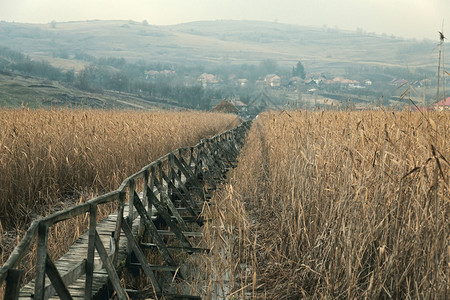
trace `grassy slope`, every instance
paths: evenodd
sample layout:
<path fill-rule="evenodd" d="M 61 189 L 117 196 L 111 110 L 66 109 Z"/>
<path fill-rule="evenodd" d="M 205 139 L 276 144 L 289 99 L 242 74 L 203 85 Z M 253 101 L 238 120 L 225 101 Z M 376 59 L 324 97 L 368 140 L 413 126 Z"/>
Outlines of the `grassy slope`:
<path fill-rule="evenodd" d="M 88 21 L 80 22 L 57 23 L 55 28 L 50 28 L 49 24 L 37 25 L 0 22 L 1 45 L 15 48 L 29 54 L 49 57 L 57 49 L 65 49 L 71 52 L 82 51 L 95 56 L 105 56 L 124 57 L 131 60 L 143 59 L 149 61 L 182 63 L 189 62 L 243 63 L 258 63 L 264 59 L 276 59 L 280 64 L 292 65 L 301 58 L 309 68 L 332 68 L 342 70 L 349 64 L 405 66 L 429 66 L 434 61 L 430 54 L 433 44 L 429 42 L 421 42 L 388 37 L 361 35 L 346 31 L 266 22 L 248 21 L 209 21 L 188 23 L 172 26 L 145 26 L 140 23 L 129 21 Z"/>
<path fill-rule="evenodd" d="M 32 108 L 43 107 L 76 107 L 95 108 L 118 109 L 145 109 L 174 108 L 173 106 L 137 97 L 133 95 L 111 91 L 104 91 L 101 93 L 90 93 L 71 87 L 65 86 L 58 82 L 27 76 L 12 75 L 0 74 L 0 107 L 16 107 L 22 105 Z"/>

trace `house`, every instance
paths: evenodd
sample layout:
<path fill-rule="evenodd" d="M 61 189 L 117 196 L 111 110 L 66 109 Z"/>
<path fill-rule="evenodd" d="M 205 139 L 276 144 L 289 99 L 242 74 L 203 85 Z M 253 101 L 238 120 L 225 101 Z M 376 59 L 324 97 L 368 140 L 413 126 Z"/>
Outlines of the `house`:
<path fill-rule="evenodd" d="M 207 87 L 207 86 L 216 84 L 219 82 L 215 75 L 206 73 L 204 73 L 200 75 L 197 80 L 201 83 L 203 87 Z"/>
<path fill-rule="evenodd" d="M 159 76 L 165 76 L 174 75 L 177 73 L 173 70 L 166 70 L 166 69 L 161 71 L 153 70 L 149 70 L 144 72 L 146 80 L 154 79 Z"/>
<path fill-rule="evenodd" d="M 372 86 L 372 81 L 368 79 L 366 79 L 364 83 L 366 86 Z"/>
<path fill-rule="evenodd" d="M 275 74 L 269 74 L 265 76 L 264 80 L 265 84 L 270 86 L 271 87 L 280 87 L 281 85 L 281 80 L 280 76 L 279 76 Z"/>
<path fill-rule="evenodd" d="M 434 105 L 435 110 L 441 111 L 446 110 L 446 111 L 450 111 L 450 97 L 448 97 L 444 100 L 442 100 L 438 102 L 435 104 Z"/>
<path fill-rule="evenodd" d="M 296 87 L 300 84 L 304 82 L 304 81 L 301 77 L 295 76 L 294 76 L 290 78 L 288 83 L 287 86 L 292 87 Z"/>
<path fill-rule="evenodd" d="M 226 100 L 223 100 L 217 104 L 212 110 L 211 108 L 211 112 L 218 112 L 225 113 L 238 114 L 239 112 L 239 111 L 230 101 Z"/>
<path fill-rule="evenodd" d="M 247 85 L 248 83 L 248 79 L 242 78 L 241 78 L 237 80 L 237 84 L 241 87 L 243 87 Z"/>
<path fill-rule="evenodd" d="M 243 113 L 241 112 L 246 112 L 247 110 L 247 105 L 241 101 L 236 99 L 232 99 L 234 100 L 231 100 L 231 102 L 239 111 L 239 112 Z"/>

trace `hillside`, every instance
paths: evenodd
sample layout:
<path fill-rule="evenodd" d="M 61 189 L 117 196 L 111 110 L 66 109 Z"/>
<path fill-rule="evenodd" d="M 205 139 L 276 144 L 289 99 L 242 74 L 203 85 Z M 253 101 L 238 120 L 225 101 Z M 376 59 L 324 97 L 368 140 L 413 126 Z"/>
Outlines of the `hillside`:
<path fill-rule="evenodd" d="M 21 105 L 32 108 L 43 107 L 57 107 L 64 108 L 68 107 L 79 108 L 129 109 L 143 109 L 150 110 L 158 108 L 178 108 L 160 99 L 154 99 L 144 98 L 122 92 L 112 91 L 104 91 L 97 93 L 84 91 L 58 82 L 30 76 L 21 76 L 16 74 L 0 73 L 0 107 L 17 107 Z"/>
<path fill-rule="evenodd" d="M 171 26 L 156 26 L 134 21 L 96 21 L 56 23 L 40 25 L 0 22 L 0 46 L 6 46 L 33 56 L 46 57 L 56 56 L 69 58 L 80 57 L 87 54 L 97 57 L 122 57 L 131 61 L 143 60 L 153 62 L 184 64 L 211 63 L 229 64 L 234 63 L 243 63 L 256 64 L 265 59 L 273 59 L 278 61 L 280 65 L 291 66 L 301 58 L 308 69 L 320 71 L 325 68 L 343 72 L 347 66 L 355 64 L 371 66 L 376 65 L 384 66 L 423 67 L 434 66 L 436 59 L 432 53 L 435 45 L 429 41 L 404 40 L 400 38 L 326 28 L 308 27 L 268 22 L 248 21 L 207 21 L 188 23 Z"/>

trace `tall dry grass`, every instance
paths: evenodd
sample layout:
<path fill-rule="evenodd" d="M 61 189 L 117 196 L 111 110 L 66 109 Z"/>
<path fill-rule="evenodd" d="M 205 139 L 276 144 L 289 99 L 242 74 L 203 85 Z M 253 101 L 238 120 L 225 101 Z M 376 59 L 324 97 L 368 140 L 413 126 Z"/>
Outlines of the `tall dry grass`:
<path fill-rule="evenodd" d="M 449 296 L 450 185 L 450 113 L 443 113 L 393 112 L 379 111 L 375 112 L 305 112 L 265 113 L 253 124 L 237 168 L 230 175 L 231 179 L 222 192 L 213 197 L 217 204 L 208 208 L 207 213 L 213 220 L 205 229 L 205 242 L 213 250 L 203 261 L 203 293 L 209 298 L 216 297 L 266 299 L 330 298 L 367 299 L 391 298 L 400 299 L 443 299 Z"/>
<path fill-rule="evenodd" d="M 0 109 L 0 265 L 4 262 L 13 248 L 19 241 L 29 222 L 38 215 L 44 215 L 50 212 L 84 202 L 96 194 L 116 189 L 125 178 L 161 156 L 179 147 L 194 145 L 201 139 L 235 127 L 239 122 L 235 115 L 195 112 L 152 112 L 130 111 L 80 110 L 34 110 L 24 109 L 16 110 Z M 53 259 L 59 258 L 81 234 L 88 230 L 88 215 L 82 215 L 73 219 L 67 220 L 52 226 L 49 231 L 49 253 Z M 36 256 L 35 244 L 18 267 L 25 270 L 24 282 L 34 277 Z M 98 212 L 98 219 L 104 218 L 116 208 L 110 205 L 102 205 Z M 0 287 L 1 296 L 5 287 Z"/>
<path fill-rule="evenodd" d="M 69 196 L 76 201 L 82 196 L 115 189 L 125 178 L 157 158 L 179 147 L 196 144 L 199 139 L 225 130 L 236 125 L 236 117 L 231 115 L 195 112 L 151 112 L 129 111 L 75 110 L 36 110 L 22 109 L 16 110 L 0 109 L 0 221 L 5 229 L 22 227 L 37 215 L 51 211 Z"/>

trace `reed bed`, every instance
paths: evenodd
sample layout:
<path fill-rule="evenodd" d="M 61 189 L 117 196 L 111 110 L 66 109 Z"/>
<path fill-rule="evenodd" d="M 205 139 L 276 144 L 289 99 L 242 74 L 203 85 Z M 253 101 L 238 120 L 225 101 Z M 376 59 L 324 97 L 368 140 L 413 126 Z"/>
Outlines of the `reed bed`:
<path fill-rule="evenodd" d="M 124 179 L 159 157 L 179 147 L 194 145 L 202 138 L 208 137 L 236 126 L 240 122 L 235 115 L 189 111 L 183 112 L 163 112 L 84 110 L 60 110 L 0 109 L 0 230 L 0 262 L 5 260 L 12 249 L 31 220 L 39 216 L 85 201 L 98 194 L 116 189 Z M 81 216 L 75 220 L 54 226 L 49 235 L 50 251 L 53 257 L 59 257 L 70 244 L 74 240 L 82 233 L 87 225 L 86 216 Z M 99 218 L 109 213 L 113 207 L 106 207 L 104 211 L 99 212 Z M 32 252 L 28 263 L 32 263 Z"/>
<path fill-rule="evenodd" d="M 199 261 L 204 271 L 198 281 L 206 298 L 251 299 L 345 298 L 350 299 L 444 299 L 449 297 L 450 215 L 450 139 L 450 112 L 393 112 L 389 111 L 351 112 L 307 112 L 291 111 L 266 113 L 254 122 L 236 169 L 230 173 L 230 180 L 212 200 L 217 204 L 206 208 L 205 212 L 213 221 L 204 228 L 205 242 L 213 251 Z"/>

